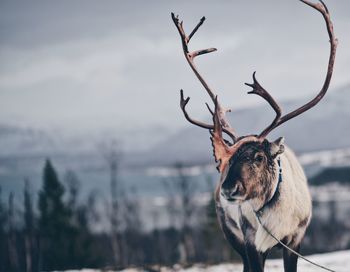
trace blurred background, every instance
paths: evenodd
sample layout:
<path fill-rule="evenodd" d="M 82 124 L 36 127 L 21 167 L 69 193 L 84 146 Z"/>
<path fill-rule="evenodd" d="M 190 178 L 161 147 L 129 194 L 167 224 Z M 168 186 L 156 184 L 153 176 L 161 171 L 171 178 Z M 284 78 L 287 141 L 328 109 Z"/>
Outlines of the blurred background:
<path fill-rule="evenodd" d="M 216 91 L 224 105 L 233 108 L 228 118 L 241 135 L 261 132 L 274 118 L 274 112 L 260 97 L 247 95 L 248 88 L 242 84 L 250 81 L 254 70 L 259 81 L 282 105 L 285 112 L 296 108 L 310 100 L 322 86 L 327 67 L 329 44 L 324 22 L 319 13 L 297 1 L 242 0 L 238 1 L 73 1 L 34 1 L 28 2 L 0 1 L 0 271 L 60 270 L 86 267 L 119 269 L 132 266 L 153 267 L 163 265 L 222 262 L 239 260 L 223 238 L 216 221 L 212 192 L 219 176 L 215 169 L 208 132 L 190 125 L 184 118 L 179 106 L 179 91 L 182 87 L 186 95 L 192 97 L 187 108 L 191 115 L 204 121 L 210 121 L 210 116 L 204 104 L 209 98 L 184 59 L 178 33 L 170 17 L 170 11 L 180 15 L 188 34 L 204 14 L 207 20 L 191 41 L 191 50 L 217 46 L 218 51 L 197 59 L 198 68 Z M 328 252 L 350 248 L 350 65 L 350 2 L 345 0 L 327 1 L 339 42 L 333 80 L 326 96 L 316 107 L 275 130 L 269 140 L 284 136 L 288 145 L 296 152 L 308 176 L 314 203 L 313 218 L 302 246 L 302 253 Z"/>

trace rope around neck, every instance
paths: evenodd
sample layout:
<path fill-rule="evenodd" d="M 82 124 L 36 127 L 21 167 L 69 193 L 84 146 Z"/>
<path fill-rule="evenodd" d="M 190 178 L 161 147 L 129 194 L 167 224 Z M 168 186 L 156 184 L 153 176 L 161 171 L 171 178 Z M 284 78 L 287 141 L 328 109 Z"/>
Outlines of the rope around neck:
<path fill-rule="evenodd" d="M 256 216 L 259 223 L 267 233 L 281 245 L 288 250 L 299 257 L 313 265 L 318 267 L 327 271 L 333 272 L 337 272 L 334 270 L 330 269 L 326 267 L 316 263 L 308 259 L 302 255 L 291 248 L 289 247 L 277 238 L 263 225 L 261 221 L 258 213 L 255 213 Z"/>

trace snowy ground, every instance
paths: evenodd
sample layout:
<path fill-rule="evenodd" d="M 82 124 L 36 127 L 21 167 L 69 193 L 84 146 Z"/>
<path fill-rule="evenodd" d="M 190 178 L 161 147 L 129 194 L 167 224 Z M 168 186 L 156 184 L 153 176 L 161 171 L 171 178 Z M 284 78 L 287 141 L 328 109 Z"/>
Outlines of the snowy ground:
<path fill-rule="evenodd" d="M 309 256 L 310 260 L 327 267 L 335 271 L 340 272 L 350 272 L 350 250 L 346 251 L 341 251 L 324 254 L 320 254 L 314 255 Z M 161 268 L 160 271 L 163 272 L 169 272 L 173 271 L 182 272 L 217 272 L 221 271 L 234 272 L 242 272 L 242 265 L 238 264 L 220 264 L 218 265 L 209 266 L 201 265 L 196 265 L 189 268 L 183 269 L 179 267 L 169 268 Z M 283 272 L 283 263 L 281 259 L 275 260 L 267 260 L 265 270 L 267 272 Z M 314 266 L 301 259 L 299 259 L 298 271 L 303 272 L 313 272 L 326 271 Z M 122 271 L 123 272 L 136 272 L 147 271 L 143 269 L 130 268 Z M 101 272 L 103 270 L 84 269 L 79 271 L 80 272 Z M 77 272 L 77 270 L 71 270 L 65 272 Z"/>

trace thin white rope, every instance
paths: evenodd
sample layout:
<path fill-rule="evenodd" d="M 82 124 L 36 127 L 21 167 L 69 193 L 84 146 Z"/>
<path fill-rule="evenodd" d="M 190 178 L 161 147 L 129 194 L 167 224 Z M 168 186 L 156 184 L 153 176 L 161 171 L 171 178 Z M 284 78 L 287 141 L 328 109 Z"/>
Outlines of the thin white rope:
<path fill-rule="evenodd" d="M 326 267 L 316 263 L 308 259 L 291 248 L 289 247 L 273 235 L 262 223 L 258 214 L 256 212 L 255 214 L 256 216 L 258 221 L 265 231 L 281 245 L 285 248 L 287 249 L 299 257 L 303 259 L 311 264 L 327 271 L 333 272 L 337 272 L 334 270 L 330 269 Z"/>

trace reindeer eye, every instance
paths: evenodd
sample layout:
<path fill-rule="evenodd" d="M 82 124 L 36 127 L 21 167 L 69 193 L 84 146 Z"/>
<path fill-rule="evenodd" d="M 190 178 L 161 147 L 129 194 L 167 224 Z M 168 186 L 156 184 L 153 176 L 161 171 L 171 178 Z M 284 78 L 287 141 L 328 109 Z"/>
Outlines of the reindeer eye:
<path fill-rule="evenodd" d="M 257 156 L 256 154 L 255 161 L 260 163 L 261 162 L 263 161 L 263 156 L 259 154 Z"/>

